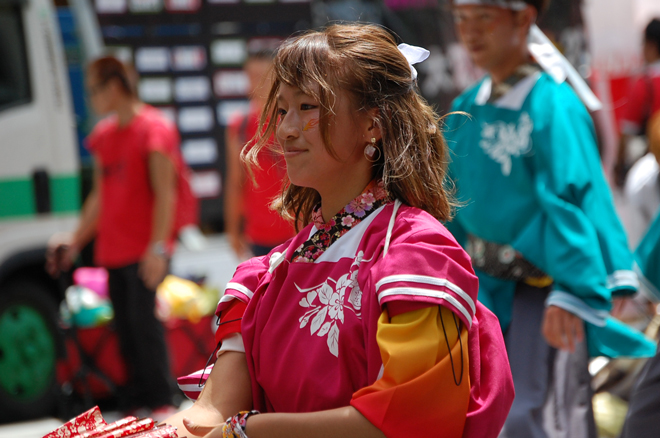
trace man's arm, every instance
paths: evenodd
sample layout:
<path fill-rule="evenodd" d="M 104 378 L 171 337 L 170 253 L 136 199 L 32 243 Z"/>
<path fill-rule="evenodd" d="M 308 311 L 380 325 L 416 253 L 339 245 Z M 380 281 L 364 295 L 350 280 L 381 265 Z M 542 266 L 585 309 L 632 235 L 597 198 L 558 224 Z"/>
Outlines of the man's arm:
<path fill-rule="evenodd" d="M 148 163 L 150 183 L 154 194 L 154 201 L 152 221 L 152 233 L 149 246 L 140 263 L 140 275 L 146 286 L 150 289 L 155 289 L 166 275 L 169 257 L 162 253 L 171 234 L 173 223 L 176 194 L 176 172 L 172 161 L 164 154 L 153 150 L 148 157 Z"/>
<path fill-rule="evenodd" d="M 76 229 L 73 233 L 60 233 L 53 236 L 48 243 L 46 269 L 49 274 L 56 277 L 60 271 L 66 271 L 70 270 L 81 249 L 91 241 L 96 235 L 100 209 L 100 194 L 101 174 L 102 170 L 99 160 L 95 157 L 93 163 L 93 175 L 92 188 L 83 204 L 78 225 Z"/>

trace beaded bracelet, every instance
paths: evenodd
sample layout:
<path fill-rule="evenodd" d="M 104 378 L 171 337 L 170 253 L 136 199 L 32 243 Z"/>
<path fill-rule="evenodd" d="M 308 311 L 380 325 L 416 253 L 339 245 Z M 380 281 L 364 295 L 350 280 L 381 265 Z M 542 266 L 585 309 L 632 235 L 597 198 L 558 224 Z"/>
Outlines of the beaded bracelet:
<path fill-rule="evenodd" d="M 222 432 L 222 438 L 248 438 L 245 431 L 247 420 L 250 416 L 259 414 L 261 412 L 254 410 L 250 411 L 242 411 L 234 416 L 227 419 L 223 427 Z"/>

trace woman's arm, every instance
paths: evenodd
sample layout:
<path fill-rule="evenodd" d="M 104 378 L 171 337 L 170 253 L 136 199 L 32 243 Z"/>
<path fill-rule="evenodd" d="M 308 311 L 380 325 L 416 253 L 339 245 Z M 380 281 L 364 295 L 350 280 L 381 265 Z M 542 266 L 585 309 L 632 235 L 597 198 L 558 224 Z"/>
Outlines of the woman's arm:
<path fill-rule="evenodd" d="M 213 368 L 199 397 L 191 408 L 176 414 L 165 421 L 165 422 L 178 428 L 179 435 L 191 437 L 198 436 L 204 436 L 203 429 L 187 430 L 183 423 L 184 418 L 190 419 L 193 423 L 208 426 L 222 425 L 227 418 L 240 411 L 252 409 L 252 396 L 250 379 L 245 354 L 238 352 L 228 351 L 219 356 Z"/>
<path fill-rule="evenodd" d="M 339 437 L 346 438 L 382 438 L 386 436 L 371 423 L 358 411 L 351 406 L 331 410 L 307 413 L 271 413 L 250 416 L 245 432 L 249 438 L 335 438 Z M 193 421 L 187 423 L 188 431 L 196 434 L 192 436 L 205 436 L 209 438 L 223 438 L 222 425 L 218 427 L 207 426 L 200 422 Z"/>

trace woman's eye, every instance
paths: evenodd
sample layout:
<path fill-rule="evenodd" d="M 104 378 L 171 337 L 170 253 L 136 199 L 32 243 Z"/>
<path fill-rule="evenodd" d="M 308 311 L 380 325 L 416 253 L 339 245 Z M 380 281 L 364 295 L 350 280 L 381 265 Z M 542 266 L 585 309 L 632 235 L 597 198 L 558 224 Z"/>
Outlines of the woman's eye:
<path fill-rule="evenodd" d="M 311 110 L 317 108 L 317 106 L 312 104 L 304 104 L 304 103 L 300 105 L 300 109 L 304 111 L 307 110 Z"/>
<path fill-rule="evenodd" d="M 285 116 L 287 112 L 286 111 L 286 110 L 280 108 L 280 109 L 277 110 L 277 115 L 281 118 Z"/>

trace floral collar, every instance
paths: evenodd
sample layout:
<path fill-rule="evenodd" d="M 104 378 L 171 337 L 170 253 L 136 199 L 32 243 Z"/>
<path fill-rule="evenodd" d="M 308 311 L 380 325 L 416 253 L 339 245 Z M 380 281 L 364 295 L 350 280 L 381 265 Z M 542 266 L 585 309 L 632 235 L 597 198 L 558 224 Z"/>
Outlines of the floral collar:
<path fill-rule="evenodd" d="M 315 207 L 312 214 L 312 220 L 317 230 L 312 237 L 297 248 L 292 257 L 291 262 L 314 262 L 337 240 L 381 206 L 389 202 L 389 196 L 382 181 L 373 180 L 367 186 L 364 191 L 324 224 L 320 204 Z"/>

